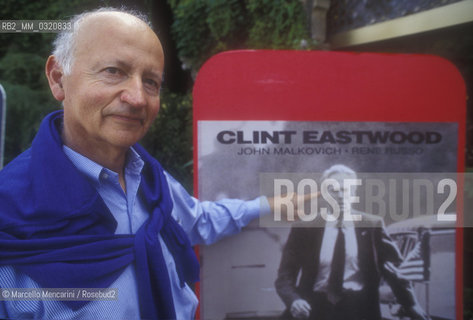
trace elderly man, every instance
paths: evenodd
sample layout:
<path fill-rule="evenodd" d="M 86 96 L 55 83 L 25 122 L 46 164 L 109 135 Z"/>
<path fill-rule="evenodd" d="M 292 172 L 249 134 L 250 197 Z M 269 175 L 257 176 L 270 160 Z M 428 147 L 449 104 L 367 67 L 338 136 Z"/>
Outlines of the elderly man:
<path fill-rule="evenodd" d="M 53 54 L 47 61 L 45 71 L 53 96 L 63 104 L 63 110 L 52 113 L 44 119 L 30 149 L 23 153 L 0 172 L 0 288 L 116 288 L 116 294 L 108 295 L 111 300 L 76 301 L 61 301 L 44 299 L 8 300 L 0 301 L 0 319 L 193 319 L 198 300 L 188 285 L 198 280 L 199 266 L 191 245 L 216 241 L 222 237 L 235 233 L 260 214 L 260 200 L 265 212 L 270 210 L 265 197 L 251 201 L 225 200 L 217 203 L 199 202 L 193 198 L 137 143 L 145 134 L 158 113 L 164 63 L 163 49 L 157 36 L 143 19 L 137 15 L 113 9 L 102 9 L 72 18 L 73 32 L 62 32 L 56 40 Z"/>
<path fill-rule="evenodd" d="M 332 207 L 332 215 L 327 215 L 322 219 L 296 226 L 292 228 L 283 253 L 275 286 L 279 295 L 287 307 L 284 318 L 327 320 L 381 320 L 378 291 L 381 275 L 387 280 L 401 305 L 406 309 L 408 315 L 415 319 L 425 319 L 424 312 L 417 302 L 410 283 L 398 277 L 386 267 L 386 263 L 398 264 L 403 261 L 397 248 L 384 230 L 382 219 L 354 210 L 349 202 L 354 194 L 354 188 L 347 188 L 343 181 L 356 179 L 356 173 L 351 169 L 343 165 L 334 165 L 323 173 L 321 181 L 327 181 L 329 195 L 338 204 Z"/>

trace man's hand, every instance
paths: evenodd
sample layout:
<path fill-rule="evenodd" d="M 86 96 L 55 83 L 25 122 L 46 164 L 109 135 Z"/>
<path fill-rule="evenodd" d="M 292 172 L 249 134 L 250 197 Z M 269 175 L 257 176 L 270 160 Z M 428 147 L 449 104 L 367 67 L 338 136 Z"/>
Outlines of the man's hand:
<path fill-rule="evenodd" d="M 299 319 L 305 319 L 309 317 L 311 311 L 311 307 L 308 302 L 302 299 L 298 299 L 294 301 L 293 302 L 291 306 L 290 311 L 293 317 Z"/>
<path fill-rule="evenodd" d="M 408 318 L 409 317 L 414 320 L 426 320 L 430 319 L 425 312 L 418 304 L 414 304 L 414 305 L 408 308 L 405 308 L 405 314 Z"/>

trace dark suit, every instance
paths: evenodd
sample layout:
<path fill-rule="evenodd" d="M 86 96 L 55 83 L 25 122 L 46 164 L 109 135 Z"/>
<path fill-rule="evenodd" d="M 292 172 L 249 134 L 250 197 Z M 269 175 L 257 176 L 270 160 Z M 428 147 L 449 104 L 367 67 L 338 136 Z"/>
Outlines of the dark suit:
<path fill-rule="evenodd" d="M 407 281 L 400 279 L 394 274 L 390 273 L 383 267 L 386 262 L 392 262 L 396 265 L 403 261 L 396 246 L 387 234 L 381 219 L 367 214 L 362 214 L 364 220 L 360 223 L 355 222 L 355 231 L 358 249 L 358 260 L 363 290 L 357 296 L 358 301 L 354 304 L 360 307 L 362 314 L 361 319 L 374 320 L 381 319 L 379 304 L 379 296 L 378 292 L 381 276 L 387 280 L 401 305 L 409 307 L 415 304 L 415 299 L 412 287 Z M 325 228 L 320 223 L 318 227 L 314 225 L 306 227 L 296 226 L 291 231 L 284 249 L 275 285 L 279 295 L 289 310 L 293 302 L 298 299 L 303 299 L 310 303 L 313 314 L 325 307 L 320 299 L 315 299 L 313 290 L 318 271 L 321 245 Z M 296 283 L 300 271 L 300 283 Z M 314 319 L 318 319 L 316 315 L 311 315 Z M 347 309 L 347 315 L 352 311 Z M 290 311 L 285 313 L 290 315 Z"/>

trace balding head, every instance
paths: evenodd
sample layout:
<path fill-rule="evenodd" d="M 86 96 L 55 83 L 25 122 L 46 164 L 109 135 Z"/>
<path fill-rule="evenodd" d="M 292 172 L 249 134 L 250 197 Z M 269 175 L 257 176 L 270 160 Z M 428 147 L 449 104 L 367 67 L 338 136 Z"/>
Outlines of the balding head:
<path fill-rule="evenodd" d="M 70 74 L 76 53 L 76 49 L 78 44 L 78 39 L 83 35 L 91 32 L 97 34 L 99 30 L 92 28 L 101 22 L 107 24 L 112 25 L 115 23 L 126 25 L 130 25 L 141 26 L 149 31 L 153 32 L 150 27 L 150 23 L 147 17 L 139 12 L 114 8 L 101 8 L 96 10 L 82 13 L 72 17 L 70 20 L 72 27 L 72 31 L 68 30 L 59 33 L 53 44 L 53 54 L 66 75 Z"/>
<path fill-rule="evenodd" d="M 356 179 L 357 177 L 356 172 L 350 168 L 342 164 L 336 164 L 325 170 L 322 175 L 321 180 L 324 180 L 330 178 L 335 175 L 343 175 L 351 179 Z"/>

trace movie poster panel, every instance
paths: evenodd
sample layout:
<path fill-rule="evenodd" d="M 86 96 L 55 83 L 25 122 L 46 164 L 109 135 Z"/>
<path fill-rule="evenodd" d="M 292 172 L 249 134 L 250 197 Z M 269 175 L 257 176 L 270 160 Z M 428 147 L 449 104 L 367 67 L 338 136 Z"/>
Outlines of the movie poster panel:
<path fill-rule="evenodd" d="M 409 57 L 368 55 L 372 61 L 364 56 L 318 53 L 237 52 L 211 62 L 197 80 L 194 95 L 196 146 L 195 152 L 197 179 L 195 187 L 201 200 L 217 200 L 225 198 L 253 199 L 263 194 L 271 195 L 265 185 L 280 177 L 293 179 L 295 184 L 305 178 L 313 178 L 315 184 L 320 183 L 321 173 L 333 165 L 342 164 L 362 176 L 378 175 L 383 184 L 391 187 L 380 201 L 366 201 L 373 192 L 379 192 L 379 183 L 356 188 L 361 201 L 353 206 L 356 210 L 381 217 L 391 238 L 405 259 L 396 271 L 412 282 L 417 300 L 430 316 L 443 319 L 457 319 L 461 286 L 455 271 L 458 267 L 459 235 L 454 214 L 439 222 L 438 212 L 449 196 L 434 194 L 437 189 L 421 184 L 421 199 L 416 203 L 414 180 L 431 183 L 436 187 L 440 180 L 454 176 L 463 162 L 464 122 L 463 103 L 458 96 L 464 93 L 461 88 L 447 93 L 431 92 L 437 85 L 422 84 L 419 92 L 413 91 L 407 75 L 414 70 L 416 79 L 422 78 Z M 202 268 L 200 290 L 200 319 L 275 319 L 287 309 L 275 285 L 283 255 L 293 223 L 270 224 L 261 219 L 252 222 L 237 235 L 199 249 Z M 379 305 L 383 319 L 395 319 L 400 307 L 390 287 L 383 280 L 379 285 Z M 380 97 L 388 98 L 393 92 L 399 93 L 387 105 L 394 102 L 399 105 L 395 113 L 391 108 L 379 113 Z M 427 108 L 417 94 L 431 93 L 442 97 L 426 97 L 436 115 L 424 113 Z M 289 106 L 285 98 L 274 98 L 281 92 L 290 92 L 297 103 Z M 292 56 L 292 71 L 277 68 Z M 441 103 L 450 98 L 443 95 L 452 95 L 451 115 Z M 256 67 L 246 73 L 234 64 Z M 457 207 L 453 204 L 441 209 L 456 213 Z M 337 100 L 337 112 L 331 111 L 333 100 Z M 422 213 L 417 215 L 410 211 L 417 206 Z M 410 213 L 402 216 L 404 203 Z M 439 80 L 423 75 L 426 82 Z M 355 98 L 353 87 L 357 87 L 359 96 Z M 380 65 L 385 69 L 385 74 L 378 73 Z M 312 75 L 322 70 L 328 75 Z M 332 259 L 323 255 L 323 249 L 319 259 Z M 456 73 L 449 80 L 458 78 Z M 211 90 L 214 83 L 217 91 Z"/>
<path fill-rule="evenodd" d="M 453 123 L 317 122 L 270 121 L 199 121 L 199 146 L 199 193 L 202 200 L 218 200 L 224 198 L 252 199 L 260 194 L 260 174 L 281 172 L 290 173 L 320 173 L 335 164 L 343 164 L 358 172 L 456 172 L 457 124 Z M 255 221 L 236 237 L 228 239 L 209 247 L 201 247 L 203 270 L 201 290 L 202 298 L 202 318 L 207 319 L 255 318 L 259 316 L 275 316 L 283 312 L 284 306 L 277 294 L 274 285 L 283 247 L 286 243 L 289 227 L 268 228 Z M 455 241 L 453 225 L 447 222 L 441 235 L 433 235 L 431 240 L 443 244 L 434 248 L 430 285 L 430 312 L 447 319 L 454 319 L 455 289 L 454 285 L 455 263 Z M 415 283 L 419 298 L 426 305 L 424 294 L 426 282 Z M 415 230 L 421 225 L 410 225 L 406 221 L 406 226 Z M 388 215 L 385 222 L 388 226 L 393 223 Z M 385 301 L 391 297 L 386 292 Z"/>

